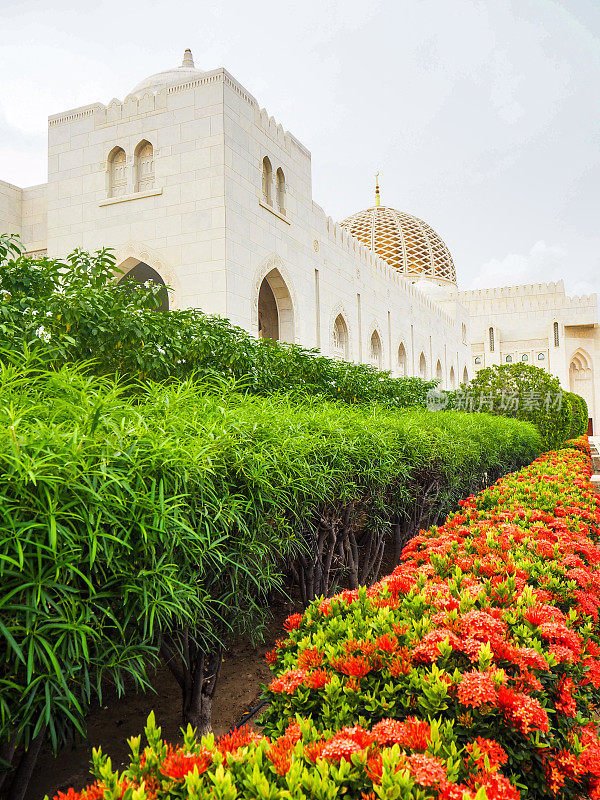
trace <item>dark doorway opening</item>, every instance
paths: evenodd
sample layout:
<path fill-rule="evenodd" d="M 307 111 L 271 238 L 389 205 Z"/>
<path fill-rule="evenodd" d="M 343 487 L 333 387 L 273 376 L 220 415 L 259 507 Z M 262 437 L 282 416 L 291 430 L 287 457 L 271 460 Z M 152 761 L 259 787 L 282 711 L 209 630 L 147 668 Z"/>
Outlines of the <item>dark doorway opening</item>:
<path fill-rule="evenodd" d="M 124 285 L 131 283 L 141 285 L 149 281 L 161 287 L 157 298 L 159 302 L 156 310 L 165 311 L 169 311 L 169 302 L 168 293 L 164 281 L 157 271 L 144 262 L 139 262 L 119 280 L 119 283 Z"/>

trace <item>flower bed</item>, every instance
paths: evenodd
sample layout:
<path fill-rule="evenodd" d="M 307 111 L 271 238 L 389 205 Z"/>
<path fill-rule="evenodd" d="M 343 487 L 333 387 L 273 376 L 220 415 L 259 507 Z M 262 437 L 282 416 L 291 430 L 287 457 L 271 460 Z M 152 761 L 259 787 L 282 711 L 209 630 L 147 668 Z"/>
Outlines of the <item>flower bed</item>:
<path fill-rule="evenodd" d="M 390 797 L 459 799 L 463 797 L 491 798 L 600 796 L 600 744 L 592 718 L 600 691 L 600 643 L 597 608 L 600 597 L 600 497 L 591 489 L 589 448 L 584 437 L 563 450 L 546 453 L 525 469 L 504 477 L 488 489 L 467 499 L 445 524 L 420 533 L 403 551 L 402 562 L 390 576 L 371 586 L 312 603 L 303 615 L 294 615 L 286 622 L 287 634 L 268 657 L 276 675 L 269 687 L 270 709 L 264 720 L 266 738 L 246 729 L 216 742 L 209 736 L 198 742 L 189 731 L 182 748 L 174 749 L 163 743 L 152 723 L 147 731 L 150 746 L 141 752 L 139 739 L 133 741 L 132 766 L 122 774 L 113 773 L 105 757 L 95 756 L 96 785 L 70 797 L 94 800 L 101 794 L 112 800 L 131 790 L 131 800 L 189 794 L 198 797 Z"/>

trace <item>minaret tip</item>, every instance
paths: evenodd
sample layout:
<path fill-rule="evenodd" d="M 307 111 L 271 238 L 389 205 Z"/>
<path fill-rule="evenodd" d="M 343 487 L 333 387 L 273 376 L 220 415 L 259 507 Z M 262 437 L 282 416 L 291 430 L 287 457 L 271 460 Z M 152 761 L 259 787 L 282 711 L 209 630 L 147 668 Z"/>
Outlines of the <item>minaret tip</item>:
<path fill-rule="evenodd" d="M 378 179 L 379 177 L 379 172 L 377 172 L 375 177 L 376 177 L 375 200 L 375 206 L 378 207 L 380 206 L 380 195 Z"/>
<path fill-rule="evenodd" d="M 182 68 L 195 68 L 192 52 L 189 48 L 185 50 L 182 63 Z"/>

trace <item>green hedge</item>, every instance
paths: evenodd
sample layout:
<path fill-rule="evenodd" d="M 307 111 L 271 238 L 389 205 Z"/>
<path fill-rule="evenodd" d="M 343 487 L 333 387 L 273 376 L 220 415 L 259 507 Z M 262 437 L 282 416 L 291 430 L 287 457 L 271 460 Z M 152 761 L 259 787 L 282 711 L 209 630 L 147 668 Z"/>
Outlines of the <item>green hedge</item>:
<path fill-rule="evenodd" d="M 478 411 L 486 411 L 493 414 L 532 422 L 538 429 L 547 450 L 559 448 L 566 439 L 583 435 L 587 429 L 587 407 L 583 398 L 562 390 L 559 379 L 540 368 L 522 362 L 517 364 L 497 365 L 480 370 L 469 383 L 462 385 L 458 391 L 449 394 L 449 407 Z"/>
<path fill-rule="evenodd" d="M 571 412 L 571 426 L 569 438 L 573 439 L 587 433 L 589 414 L 587 404 L 584 398 L 574 393 L 569 392 L 564 394 L 566 399 L 570 404 Z"/>
<path fill-rule="evenodd" d="M 542 447 L 531 425 L 483 415 L 390 410 L 377 405 L 355 406 L 308 398 L 301 404 L 286 396 L 264 398 L 237 394 L 225 383 L 203 386 L 194 380 L 166 386 L 150 382 L 136 386 L 88 376 L 72 366 L 50 371 L 32 357 L 27 364 L 9 353 L 3 358 L 0 394 L 0 468 L 4 477 L 0 497 L 0 684 L 0 744 L 11 740 L 34 746 L 39 738 L 48 737 L 56 749 L 83 723 L 90 702 L 108 676 L 121 690 L 127 673 L 141 686 L 160 654 L 181 684 L 185 719 L 206 729 L 223 646 L 233 634 L 258 631 L 266 611 L 266 594 L 283 583 L 286 565 L 302 585 L 306 598 L 369 578 L 377 571 L 385 538 L 405 535 L 417 523 L 413 511 L 419 505 L 421 519 L 430 520 L 476 485 L 531 460 Z M 318 550 L 324 541 L 336 558 L 329 566 Z"/>
<path fill-rule="evenodd" d="M 115 284 L 115 259 L 105 249 L 92 255 L 77 250 L 63 261 L 42 258 L 33 259 L 22 256 L 19 242 L 0 235 L 0 346 L 17 351 L 27 348 L 43 354 L 48 362 L 56 364 L 90 361 L 98 374 L 119 373 L 138 379 L 149 378 L 155 380 L 184 379 L 194 373 L 199 380 L 219 376 L 235 379 L 244 391 L 263 395 L 281 391 L 317 395 L 350 403 L 375 401 L 398 408 L 425 404 L 427 391 L 436 384 L 416 378 L 393 378 L 369 365 L 337 361 L 298 346 L 257 339 L 224 319 L 206 315 L 197 309 L 175 310 L 168 313 L 156 313 L 156 305 L 164 288 L 136 286 L 126 282 Z"/>
<path fill-rule="evenodd" d="M 305 611 L 287 617 L 284 633 L 266 658 L 275 674 L 264 694 L 269 706 L 262 720 L 262 735 L 246 726 L 221 737 L 199 736 L 189 726 L 181 742 L 165 742 L 151 712 L 144 735 L 130 738 L 131 757 L 115 769 L 102 749 L 92 752 L 92 785 L 57 795 L 56 800 L 174 800 L 188 797 L 194 800 L 334 800 L 340 797 L 355 800 L 595 800 L 600 796 L 600 743 L 596 718 L 600 694 L 599 562 L 600 498 L 590 483 L 591 465 L 587 437 L 581 437 L 461 502 L 461 509 L 412 539 L 395 570 L 371 586 L 316 600 Z"/>

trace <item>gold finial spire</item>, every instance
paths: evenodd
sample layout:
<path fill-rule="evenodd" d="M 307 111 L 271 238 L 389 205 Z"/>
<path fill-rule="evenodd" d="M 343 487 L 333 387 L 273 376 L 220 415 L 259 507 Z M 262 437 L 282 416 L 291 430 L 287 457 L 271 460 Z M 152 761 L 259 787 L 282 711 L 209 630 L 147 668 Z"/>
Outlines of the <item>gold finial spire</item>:
<path fill-rule="evenodd" d="M 380 206 L 380 196 L 378 179 L 379 175 L 379 171 L 375 176 L 376 178 L 375 199 L 375 206 L 378 207 Z"/>

